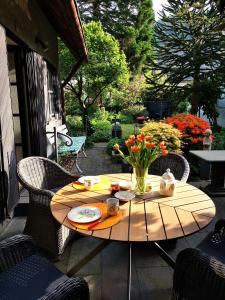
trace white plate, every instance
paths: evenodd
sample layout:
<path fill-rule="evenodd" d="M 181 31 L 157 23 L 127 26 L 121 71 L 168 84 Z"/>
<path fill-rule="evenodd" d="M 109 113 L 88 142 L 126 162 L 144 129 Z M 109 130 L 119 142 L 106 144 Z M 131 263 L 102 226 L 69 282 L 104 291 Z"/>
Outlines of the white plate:
<path fill-rule="evenodd" d="M 135 194 L 131 192 L 124 191 L 120 191 L 116 193 L 115 192 L 115 197 L 122 201 L 129 201 L 135 198 Z"/>
<path fill-rule="evenodd" d="M 71 209 L 67 216 L 69 220 L 79 223 L 88 223 L 96 220 L 100 218 L 102 214 L 101 210 L 96 207 L 90 206 L 80 206 Z"/>
<path fill-rule="evenodd" d="M 84 180 L 91 180 L 94 182 L 92 183 L 97 183 L 101 181 L 101 178 L 97 176 L 84 176 L 82 177 L 81 177 L 77 180 L 81 183 L 84 184 Z"/>

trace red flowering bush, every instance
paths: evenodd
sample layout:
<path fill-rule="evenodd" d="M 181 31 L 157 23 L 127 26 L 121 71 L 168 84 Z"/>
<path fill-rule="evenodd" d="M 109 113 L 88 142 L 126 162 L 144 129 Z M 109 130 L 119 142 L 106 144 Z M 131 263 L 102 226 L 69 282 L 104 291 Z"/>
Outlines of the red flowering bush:
<path fill-rule="evenodd" d="M 181 132 L 181 137 L 183 144 L 184 148 L 187 148 L 187 146 L 189 146 L 188 148 L 196 149 L 202 149 L 202 144 L 204 136 L 205 131 L 210 128 L 210 125 L 208 121 L 206 121 L 199 117 L 189 114 L 181 114 L 166 118 L 166 123 L 172 125 L 176 128 Z"/>

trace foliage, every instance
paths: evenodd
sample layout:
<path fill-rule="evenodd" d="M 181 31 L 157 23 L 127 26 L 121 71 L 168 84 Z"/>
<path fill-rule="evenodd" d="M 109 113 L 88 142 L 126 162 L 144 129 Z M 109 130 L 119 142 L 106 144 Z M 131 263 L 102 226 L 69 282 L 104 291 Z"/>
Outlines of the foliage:
<path fill-rule="evenodd" d="M 167 124 L 171 124 L 172 125 L 180 131 L 184 147 L 194 149 L 202 149 L 202 144 L 205 130 L 210 128 L 210 126 L 208 122 L 199 117 L 189 114 L 180 114 L 166 119 Z"/>
<path fill-rule="evenodd" d="M 129 84 L 125 86 L 123 86 L 119 89 L 114 88 L 111 92 L 110 97 L 109 103 L 108 106 L 117 111 L 119 111 L 125 107 L 132 105 L 139 104 L 143 102 L 142 98 L 143 90 L 145 89 L 146 85 L 145 81 L 145 77 L 143 76 L 135 75 L 137 76 L 133 76 L 132 80 L 130 80 Z"/>
<path fill-rule="evenodd" d="M 123 138 L 116 138 L 118 137 L 110 139 L 107 145 L 107 146 L 106 150 L 109 155 L 112 155 L 113 148 L 115 144 L 119 144 L 121 149 L 124 149 L 125 147 L 125 139 Z"/>
<path fill-rule="evenodd" d="M 66 123 L 71 136 L 77 136 L 84 135 L 84 129 L 81 116 L 75 116 L 67 115 L 66 119 Z"/>
<path fill-rule="evenodd" d="M 129 79 L 129 73 L 126 62 L 125 54 L 120 50 L 118 41 L 112 36 L 104 31 L 100 22 L 91 22 L 84 26 L 85 36 L 89 54 L 89 59 L 88 63 L 82 65 L 72 78 L 66 88 L 73 93 L 78 103 L 83 116 L 83 122 L 84 120 L 84 116 L 88 114 L 88 111 L 91 106 L 98 101 L 101 104 L 105 96 L 110 90 L 113 87 L 118 87 L 123 84 L 126 85 Z M 74 58 L 62 42 L 59 44 L 60 68 L 61 78 L 65 78 L 71 69 L 71 66 L 74 65 Z"/>
<path fill-rule="evenodd" d="M 223 17 L 218 11 L 215 4 L 211 4 L 209 0 L 196 2 L 185 0 L 168 0 L 168 5 L 164 5 L 164 10 L 160 13 L 161 19 L 157 23 L 155 27 L 155 49 L 154 56 L 148 61 L 147 70 L 151 75 L 154 71 L 154 75 L 147 76 L 147 81 L 150 85 L 149 88 L 153 90 L 153 94 L 161 92 L 168 94 L 171 99 L 177 90 L 181 90 L 189 96 L 188 98 L 191 104 L 191 113 L 196 114 L 201 105 L 205 109 L 207 114 L 214 118 L 214 112 L 211 111 L 218 93 L 211 97 L 212 93 L 210 91 L 210 97 L 202 94 L 203 85 L 214 86 L 216 91 L 221 90 L 224 86 L 223 75 L 225 71 L 225 38 L 221 32 L 217 32 L 213 30 L 220 22 Z M 210 107 L 205 101 L 210 102 Z"/>
<path fill-rule="evenodd" d="M 141 72 L 142 68 L 145 64 L 146 58 L 150 56 L 152 52 L 152 48 L 154 16 L 152 5 L 152 0 L 145 0 L 141 1 L 133 0 L 118 0 L 114 1 L 110 0 L 96 0 L 90 1 L 82 0 L 78 0 L 78 5 L 83 21 L 87 23 L 93 20 L 96 21 L 100 20 L 105 31 L 111 34 L 120 41 L 121 48 L 125 51 L 130 67 L 133 73 Z"/>
<path fill-rule="evenodd" d="M 92 134 L 91 139 L 94 142 L 105 142 L 109 141 L 109 140 L 111 136 L 111 128 L 112 126 L 110 122 L 106 120 L 102 120 L 92 119 L 91 123 L 92 123 L 94 129 L 94 133 Z"/>
<path fill-rule="evenodd" d="M 225 129 L 222 129 L 222 130 L 218 132 L 214 132 L 214 137 L 212 145 L 212 149 L 215 150 L 225 150 Z"/>
<path fill-rule="evenodd" d="M 70 91 L 65 91 L 64 95 L 65 101 L 65 111 L 67 115 L 76 115 L 80 113 L 80 110 L 79 105 L 76 100 L 75 97 L 75 95 Z"/>
<path fill-rule="evenodd" d="M 155 143 L 165 142 L 166 145 L 169 152 L 174 152 L 178 153 L 180 152 L 181 144 L 181 140 L 180 142 L 181 135 L 179 130 L 175 129 L 172 125 L 166 124 L 162 122 L 147 122 L 141 130 L 139 131 L 150 134 L 152 137 L 152 141 Z"/>
<path fill-rule="evenodd" d="M 118 151 L 122 158 L 126 160 L 129 164 L 136 168 L 136 175 L 137 173 L 137 168 L 141 171 L 148 168 L 149 166 L 158 156 L 163 155 L 167 155 L 168 151 L 167 152 L 166 146 L 164 142 L 157 143 L 153 142 L 153 137 L 147 133 L 143 133 L 139 134 L 136 138 L 134 135 L 130 136 L 128 140 L 125 141 L 125 145 L 126 145 L 129 153 L 127 156 L 122 152 L 119 145 L 117 144 L 114 145 L 114 149 Z"/>
<path fill-rule="evenodd" d="M 206 80 L 195 84 L 197 85 L 192 87 L 192 93 L 198 93 L 199 97 L 199 104 L 203 110 L 205 115 L 207 116 L 211 124 L 216 124 L 217 122 L 216 120 L 219 114 L 218 113 L 216 109 L 217 100 L 221 97 L 222 92 L 220 87 L 218 87 L 218 85 L 213 82 L 209 80 Z"/>
<path fill-rule="evenodd" d="M 134 106 L 130 106 L 122 110 L 121 113 L 130 117 L 134 117 L 133 118 L 134 121 L 136 119 L 136 117 L 141 116 L 146 116 L 146 117 L 148 116 L 148 112 L 144 106 L 142 105 L 132 105 Z"/>
<path fill-rule="evenodd" d="M 122 129 L 122 134 L 123 138 L 127 139 L 130 135 L 134 134 L 134 125 L 132 124 L 123 124 L 121 125 Z"/>
<path fill-rule="evenodd" d="M 100 120 L 105 121 L 103 120 L 107 121 L 111 121 L 113 117 L 108 111 L 107 112 L 103 106 L 102 108 L 98 108 L 92 116 L 96 121 Z"/>

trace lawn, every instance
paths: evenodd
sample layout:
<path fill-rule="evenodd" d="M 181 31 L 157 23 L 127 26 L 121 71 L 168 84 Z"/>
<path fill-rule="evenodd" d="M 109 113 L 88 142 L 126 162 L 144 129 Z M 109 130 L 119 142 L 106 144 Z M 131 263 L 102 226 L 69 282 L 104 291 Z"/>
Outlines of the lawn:
<path fill-rule="evenodd" d="M 121 124 L 122 130 L 122 137 L 125 138 L 130 137 L 128 136 L 134 134 L 134 124 Z"/>

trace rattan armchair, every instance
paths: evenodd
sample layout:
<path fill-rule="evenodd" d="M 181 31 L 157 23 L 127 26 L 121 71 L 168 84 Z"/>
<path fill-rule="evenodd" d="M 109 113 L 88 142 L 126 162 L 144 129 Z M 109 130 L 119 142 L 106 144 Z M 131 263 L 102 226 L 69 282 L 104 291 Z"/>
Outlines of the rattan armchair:
<path fill-rule="evenodd" d="M 189 248 L 182 251 L 178 254 L 176 261 L 174 275 L 172 296 L 172 300 L 197 300 L 201 299 L 208 300 L 225 300 L 225 220 L 221 220 L 216 223 L 214 232 L 208 234 L 204 240 L 200 243 L 196 249 Z"/>
<path fill-rule="evenodd" d="M 27 215 L 27 219 L 24 233 L 32 236 L 37 243 L 38 246 L 46 250 L 52 254 L 57 255 L 62 253 L 66 245 L 74 234 L 75 233 L 57 222 L 53 217 L 50 210 L 50 201 L 56 190 L 72 181 L 76 180 L 80 176 L 71 174 L 65 170 L 59 165 L 51 160 L 41 157 L 27 157 L 20 161 L 17 166 L 17 173 L 19 181 L 29 192 L 29 203 Z"/>
<path fill-rule="evenodd" d="M 187 160 L 181 155 L 174 153 L 169 153 L 168 155 L 159 157 L 150 165 L 149 170 L 149 174 L 162 176 L 165 171 L 169 168 L 174 175 L 175 179 L 185 182 L 186 182 L 189 176 L 190 170 L 189 164 Z"/>
<path fill-rule="evenodd" d="M 22 300 L 76 300 L 89 300 L 89 289 L 85 280 L 80 277 L 76 277 L 70 278 L 63 274 L 44 258 L 38 255 L 32 238 L 26 235 L 16 235 L 0 242 L 0 299 L 5 300 Z"/>

